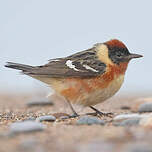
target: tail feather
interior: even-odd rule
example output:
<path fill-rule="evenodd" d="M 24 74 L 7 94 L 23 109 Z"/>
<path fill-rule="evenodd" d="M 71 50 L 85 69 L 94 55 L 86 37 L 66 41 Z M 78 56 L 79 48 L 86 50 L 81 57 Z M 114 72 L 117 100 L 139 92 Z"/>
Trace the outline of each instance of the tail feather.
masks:
<path fill-rule="evenodd" d="M 32 66 L 22 64 L 10 62 L 6 62 L 8 63 L 4 66 L 6 67 L 15 69 L 19 70 L 23 70 L 21 71 L 26 72 L 27 70 L 27 72 L 32 70 L 34 67 Z"/>

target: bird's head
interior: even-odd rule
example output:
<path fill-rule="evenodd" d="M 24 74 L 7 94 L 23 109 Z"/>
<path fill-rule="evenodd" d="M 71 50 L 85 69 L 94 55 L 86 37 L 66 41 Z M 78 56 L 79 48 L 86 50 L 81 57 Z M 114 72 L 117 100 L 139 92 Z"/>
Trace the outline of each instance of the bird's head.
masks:
<path fill-rule="evenodd" d="M 120 41 L 116 39 L 115 39 L 108 41 L 104 43 L 107 46 L 108 50 L 108 56 L 111 61 L 115 64 L 119 64 L 118 65 L 124 62 L 129 62 L 131 59 L 138 58 L 142 57 L 142 55 L 130 53 L 125 45 Z"/>

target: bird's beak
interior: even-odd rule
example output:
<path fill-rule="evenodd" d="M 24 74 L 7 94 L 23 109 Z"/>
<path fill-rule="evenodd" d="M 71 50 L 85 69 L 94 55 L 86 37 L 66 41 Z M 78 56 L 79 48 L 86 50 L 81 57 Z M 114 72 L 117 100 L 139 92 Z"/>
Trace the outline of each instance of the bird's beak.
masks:
<path fill-rule="evenodd" d="M 126 57 L 129 59 L 129 60 L 135 58 L 139 58 L 144 56 L 137 54 L 131 54 Z"/>

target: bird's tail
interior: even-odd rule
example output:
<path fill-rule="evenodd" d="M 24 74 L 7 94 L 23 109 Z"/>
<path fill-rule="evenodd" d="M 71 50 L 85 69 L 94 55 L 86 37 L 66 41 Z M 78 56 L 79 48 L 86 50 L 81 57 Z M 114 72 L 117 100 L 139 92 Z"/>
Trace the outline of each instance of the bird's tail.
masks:
<path fill-rule="evenodd" d="M 31 66 L 22 64 L 10 62 L 6 62 L 8 63 L 4 66 L 6 67 L 15 69 L 20 70 L 22 70 L 23 74 L 24 72 L 33 71 L 31 70 L 35 67 Z"/>

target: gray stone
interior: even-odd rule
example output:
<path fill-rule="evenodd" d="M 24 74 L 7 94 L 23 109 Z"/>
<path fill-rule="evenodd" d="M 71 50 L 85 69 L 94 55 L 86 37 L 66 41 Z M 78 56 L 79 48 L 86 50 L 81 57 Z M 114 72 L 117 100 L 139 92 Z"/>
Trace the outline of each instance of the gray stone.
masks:
<path fill-rule="evenodd" d="M 144 116 L 137 113 L 132 113 L 134 114 L 122 114 L 118 115 L 113 118 L 114 121 L 121 121 L 126 119 L 137 118 L 143 118 Z"/>
<path fill-rule="evenodd" d="M 81 117 L 81 118 L 77 120 L 77 125 L 91 125 L 95 124 L 104 125 L 105 123 L 105 121 L 100 119 L 96 117 L 90 116 L 85 116 Z"/>
<path fill-rule="evenodd" d="M 123 110 L 130 110 L 130 107 L 128 106 L 121 106 L 120 108 Z"/>
<path fill-rule="evenodd" d="M 37 131 L 41 131 L 45 129 L 45 125 L 42 124 L 38 122 L 30 121 L 24 121 L 22 122 L 16 122 L 11 124 L 10 127 L 10 133 L 14 134 L 15 133 L 31 132 Z"/>
<path fill-rule="evenodd" d="M 23 121 L 33 121 L 37 119 L 34 117 L 30 117 L 32 116 L 29 117 Z"/>
<path fill-rule="evenodd" d="M 112 123 L 116 126 L 134 126 L 139 124 L 140 118 L 132 118 L 130 119 L 124 120 L 120 122 L 118 122 Z"/>
<path fill-rule="evenodd" d="M 141 112 L 139 113 L 144 112 L 152 112 L 152 103 L 143 103 L 145 104 L 141 104 L 139 107 L 138 112 Z"/>
<path fill-rule="evenodd" d="M 43 121 L 51 121 L 51 122 L 56 120 L 56 117 L 52 115 L 44 115 L 46 116 L 41 116 L 36 119 L 36 121 L 42 122 Z"/>
<path fill-rule="evenodd" d="M 69 119 L 69 116 L 62 116 L 58 118 L 64 120 L 66 119 Z"/>
<path fill-rule="evenodd" d="M 27 106 L 52 106 L 54 103 L 48 99 L 46 98 L 36 98 L 38 99 L 33 99 L 27 103 Z"/>

